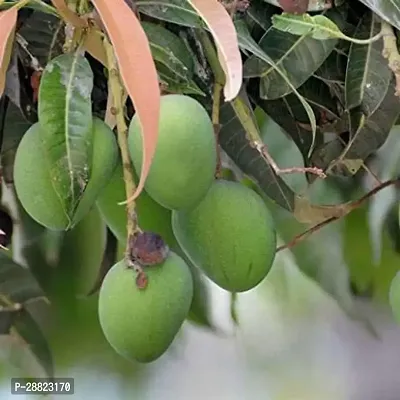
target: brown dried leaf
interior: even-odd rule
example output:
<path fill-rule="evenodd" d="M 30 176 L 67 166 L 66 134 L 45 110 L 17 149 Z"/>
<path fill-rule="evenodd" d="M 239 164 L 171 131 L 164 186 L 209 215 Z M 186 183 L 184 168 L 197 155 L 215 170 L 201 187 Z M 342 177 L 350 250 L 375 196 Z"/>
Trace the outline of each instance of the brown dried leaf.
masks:
<path fill-rule="evenodd" d="M 0 13 L 0 37 L 2 41 L 0 44 L 0 99 L 4 91 L 6 75 L 11 55 L 13 39 L 15 31 L 15 27 L 17 19 L 18 11 L 15 7 Z"/>
<path fill-rule="evenodd" d="M 105 66 L 107 66 L 107 56 L 104 47 L 101 32 L 97 29 L 91 26 L 88 30 L 85 36 L 83 45 L 86 50 L 90 53 L 90 55 L 96 59 Z"/>
<path fill-rule="evenodd" d="M 143 159 L 140 180 L 136 190 L 132 197 L 127 200 L 131 201 L 138 197 L 143 189 L 157 145 L 160 108 L 160 92 L 157 71 L 152 56 L 148 39 L 136 16 L 124 0 L 115 0 L 111 2 L 107 0 L 92 0 L 103 22 L 112 43 L 120 69 L 120 73 L 127 91 L 133 102 L 141 124 L 143 139 Z"/>
<path fill-rule="evenodd" d="M 75 13 L 66 5 L 65 0 L 51 0 L 58 12 L 65 22 L 69 23 L 74 26 L 79 27 L 87 27 L 87 21 L 82 18 L 81 18 Z"/>
<path fill-rule="evenodd" d="M 222 4 L 216 0 L 188 0 L 193 7 L 202 18 L 210 30 L 216 43 L 220 64 L 225 73 L 226 79 L 224 90 L 225 101 L 232 101 L 238 94 L 241 87 L 243 78 L 242 71 L 242 61 L 239 48 L 236 30 L 234 25 L 230 16 Z"/>
<path fill-rule="evenodd" d="M 336 205 L 315 205 L 311 204 L 307 198 L 300 196 L 296 196 L 295 201 L 295 205 L 293 214 L 297 221 L 301 223 L 312 225 L 316 225 L 326 220 L 331 218 L 335 218 L 339 219 L 347 214 L 353 209 L 351 203 L 347 203 Z"/>

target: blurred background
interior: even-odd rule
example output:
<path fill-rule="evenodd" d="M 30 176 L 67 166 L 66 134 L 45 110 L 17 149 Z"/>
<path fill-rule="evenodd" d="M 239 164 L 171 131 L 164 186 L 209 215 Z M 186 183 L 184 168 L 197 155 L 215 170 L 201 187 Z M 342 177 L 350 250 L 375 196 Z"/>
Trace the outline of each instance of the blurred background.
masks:
<path fill-rule="evenodd" d="M 211 327 L 187 321 L 169 351 L 158 360 L 148 365 L 126 362 L 114 352 L 104 338 L 98 322 L 96 295 L 81 298 L 70 293 L 71 281 L 77 278 L 90 288 L 96 278 L 101 258 L 95 257 L 105 240 L 105 227 L 96 208 L 86 219 L 79 244 L 85 250 L 67 253 L 67 265 L 50 285 L 55 299 L 51 318 L 43 317 L 45 304 L 37 304 L 33 311 L 44 328 L 54 359 L 55 377 L 75 377 L 75 394 L 67 398 L 79 399 L 152 400 L 245 400 L 400 400 L 400 327 L 396 325 L 387 303 L 387 294 L 391 280 L 399 269 L 398 236 L 398 201 L 395 189 L 390 187 L 342 220 L 328 225 L 293 248 L 278 253 L 271 271 L 265 280 L 255 289 L 238 295 L 233 304 L 231 295 L 205 279 L 209 297 L 207 307 Z M 10 336 L 0 336 L 0 400 L 15 398 L 10 393 L 10 377 L 27 376 L 44 376 L 44 372 L 27 345 Z M 308 192 L 314 203 L 333 204 L 358 198 L 375 184 L 374 179 L 365 171 L 358 174 L 352 183 L 316 181 L 309 189 L 303 175 L 284 176 L 287 183 L 298 192 Z M 270 152 L 280 167 L 301 166 L 302 158 L 296 147 L 274 123 L 258 110 L 257 116 Z M 399 129 L 395 127 L 384 147 L 367 164 L 381 180 L 398 176 L 400 152 L 395 150 Z M 295 221 L 290 214 L 269 203 L 275 217 L 281 245 L 306 228 Z M 15 260 L 23 265 L 27 255 L 26 248 L 36 240 L 34 223 L 22 230 L 15 224 L 12 253 Z M 11 207 L 13 194 L 3 187 L 3 202 Z M 56 235 L 46 237 L 46 245 L 57 242 Z M 18 395 L 21 400 L 32 396 Z M 68 396 L 47 396 L 56 399 Z M 40 277 L 40 264 L 36 271 Z"/>

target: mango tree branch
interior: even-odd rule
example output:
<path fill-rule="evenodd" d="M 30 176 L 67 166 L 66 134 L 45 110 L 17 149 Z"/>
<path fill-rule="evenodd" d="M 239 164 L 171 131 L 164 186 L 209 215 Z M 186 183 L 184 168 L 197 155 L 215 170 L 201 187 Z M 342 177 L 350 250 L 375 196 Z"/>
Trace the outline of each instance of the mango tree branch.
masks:
<path fill-rule="evenodd" d="M 125 121 L 123 105 L 124 103 L 124 88 L 119 73 L 117 61 L 111 44 L 107 38 L 104 38 L 104 45 L 107 56 L 108 69 L 109 73 L 109 89 L 114 100 L 114 107 L 112 111 L 115 114 L 117 126 L 117 134 L 118 144 L 120 149 L 123 166 L 123 173 L 125 185 L 126 199 L 131 198 L 135 192 L 136 188 L 133 174 L 133 170 L 128 148 L 128 128 Z M 127 252 L 129 249 L 129 238 L 134 236 L 139 230 L 136 217 L 135 202 L 131 201 L 126 204 L 127 216 Z"/>
<path fill-rule="evenodd" d="M 368 199 L 373 196 L 380 191 L 389 186 L 394 185 L 400 185 L 400 179 L 392 179 L 394 180 L 389 180 L 382 183 L 378 186 L 371 190 L 359 199 L 348 203 L 344 205 L 344 212 L 339 216 L 334 216 L 327 219 L 315 225 L 303 232 L 296 236 L 288 243 L 277 248 L 276 252 L 293 247 L 308 237 L 313 233 L 319 230 L 330 223 L 338 220 L 343 217 L 347 215 L 352 211 L 359 207 Z"/>

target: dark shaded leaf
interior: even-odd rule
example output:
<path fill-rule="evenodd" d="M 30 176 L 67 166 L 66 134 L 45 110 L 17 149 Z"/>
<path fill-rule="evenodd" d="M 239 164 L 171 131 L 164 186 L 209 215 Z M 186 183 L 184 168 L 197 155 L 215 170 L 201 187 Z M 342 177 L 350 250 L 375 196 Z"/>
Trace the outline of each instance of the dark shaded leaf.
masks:
<path fill-rule="evenodd" d="M 316 166 L 327 170 L 327 173 L 334 174 L 345 175 L 349 172 L 353 175 L 361 166 L 363 161 L 371 154 L 380 148 L 386 140 L 390 131 L 398 117 L 400 112 L 400 98 L 395 96 L 394 81 L 394 77 L 380 106 L 370 117 L 361 119 L 361 122 L 356 131 L 352 132 L 351 139 L 347 145 L 343 144 L 339 138 L 333 141 L 328 143 L 321 148 L 316 150 L 313 156 L 313 161 Z"/>
<path fill-rule="evenodd" d="M 55 190 L 71 223 L 76 208 L 88 182 L 91 173 L 92 141 L 92 118 L 91 95 L 93 87 L 93 73 L 87 60 L 80 53 L 60 55 L 48 63 L 43 73 L 40 84 L 38 113 L 41 128 L 38 132 L 41 136 L 44 151 Z"/>
<path fill-rule="evenodd" d="M 274 7 L 262 0 L 251 0 L 250 5 L 246 11 L 246 14 L 257 24 L 265 31 L 271 27 L 272 23 L 271 18 L 278 10 Z"/>
<path fill-rule="evenodd" d="M 194 70 L 194 64 L 192 56 L 190 52 L 181 38 L 163 27 L 149 22 L 142 22 L 141 24 L 148 38 L 151 49 L 152 55 L 156 65 L 160 80 L 166 86 L 166 90 L 170 92 L 204 95 L 193 80 Z"/>
<path fill-rule="evenodd" d="M 307 114 L 297 96 L 291 94 L 282 98 L 274 100 L 267 100 L 257 99 L 256 103 L 293 139 L 301 152 L 307 165 L 308 163 L 308 154 L 312 144 L 313 140 L 311 129 L 306 127 L 309 123 Z M 309 104 L 311 104 L 314 112 L 318 117 L 317 123 L 321 124 L 324 120 L 332 121 L 338 118 L 335 101 L 330 93 L 329 88 L 321 81 L 311 77 L 306 83 L 299 88 L 299 92 Z M 315 143 L 317 147 L 323 143 L 323 136 L 318 131 Z"/>
<path fill-rule="evenodd" d="M 7 335 L 9 334 L 12 327 L 12 325 L 16 316 L 17 311 L 12 309 L 2 308 L 0 305 L 0 335 Z"/>
<path fill-rule="evenodd" d="M 262 38 L 259 44 L 261 48 L 275 63 L 284 73 L 289 79 L 293 86 L 297 88 L 303 84 L 322 64 L 333 50 L 337 43 L 337 39 L 333 39 L 322 41 L 305 36 L 297 36 L 282 32 L 271 27 Z M 244 76 L 249 78 L 254 77 L 260 77 L 260 97 L 266 99 L 275 99 L 286 95 L 292 92 L 292 90 L 287 83 L 277 71 L 256 55 L 249 58 L 244 65 Z M 339 13 L 332 11 L 325 14 L 341 26 L 343 22 Z"/>
<path fill-rule="evenodd" d="M 14 321 L 14 327 L 19 335 L 29 347 L 30 350 L 35 356 L 45 371 L 48 377 L 54 377 L 54 372 L 53 357 L 47 340 L 40 327 L 35 320 L 27 310 L 23 309 L 16 317 Z"/>
<path fill-rule="evenodd" d="M 22 40 L 19 41 L 20 49 L 20 54 L 25 60 L 25 64 L 28 65 L 33 61 L 30 56 L 29 53 L 35 57 L 43 68 L 49 60 L 61 54 L 63 45 L 65 39 L 64 24 L 60 19 L 55 16 L 44 13 L 36 10 L 25 22 L 18 32 Z"/>
<path fill-rule="evenodd" d="M 361 111 L 367 116 L 373 114 L 380 105 L 386 94 L 391 81 L 392 73 L 388 66 L 388 62 L 382 55 L 383 46 L 382 41 L 378 41 L 365 45 L 360 45 L 352 43 L 350 50 L 347 68 L 346 81 L 346 109 L 350 110 L 356 107 L 361 107 Z M 357 28 L 355 35 L 356 39 L 367 39 L 379 33 L 381 24 L 379 18 L 370 11 L 364 15 Z"/>
<path fill-rule="evenodd" d="M 255 120 L 254 114 L 245 95 L 243 93 L 237 98 L 242 106 L 242 110 L 237 110 L 232 102 L 227 102 L 222 105 L 220 112 L 221 129 L 219 135 L 219 143 L 223 149 L 243 173 L 254 179 L 257 184 L 265 194 L 282 207 L 290 211 L 294 210 L 294 193 L 279 176 L 277 176 L 271 166 L 263 159 L 258 151 L 252 145 L 248 137 L 246 130 L 246 124 L 251 124 L 252 128 L 258 130 Z M 240 112 L 244 110 L 243 114 Z"/>
<path fill-rule="evenodd" d="M 400 29 L 400 4 L 399 0 L 360 0 L 360 2 L 364 4 L 383 19 L 385 20 L 398 29 Z"/>
<path fill-rule="evenodd" d="M 346 68 L 347 64 L 347 56 L 344 55 L 334 50 L 320 67 L 315 72 L 313 76 L 324 81 L 325 83 L 330 84 L 341 85 L 345 83 Z"/>
<path fill-rule="evenodd" d="M 24 303 L 31 300 L 43 297 L 44 293 L 29 270 L 17 264 L 3 252 L 0 252 L 0 296 L 5 298 L 12 303 Z"/>
<path fill-rule="evenodd" d="M 139 0 L 135 2 L 139 12 L 150 16 L 154 18 L 166 21 L 180 25 L 194 28 L 201 27 L 205 25 L 200 17 L 193 8 L 188 1 L 184 0 Z"/>
<path fill-rule="evenodd" d="M 51 6 L 42 1 L 40 2 L 34 2 L 32 1 L 27 3 L 24 7 L 29 8 L 33 10 L 40 11 L 43 13 L 57 17 L 58 15 L 57 11 Z M 5 2 L 2 2 L 2 4 L 0 4 L 0 10 L 4 10 L 8 9 L 17 4 L 18 4 L 19 1 L 9 1 Z"/>
<path fill-rule="evenodd" d="M 309 149 L 310 150 L 314 143 L 316 130 L 316 124 L 314 112 L 310 106 L 287 78 L 284 72 L 280 70 L 278 66 L 269 58 L 257 44 L 251 36 L 246 25 L 243 21 L 235 21 L 235 25 L 238 35 L 238 41 L 240 46 L 258 57 L 272 67 L 276 73 L 283 79 L 286 85 L 290 88 L 290 92 L 293 92 L 308 117 L 306 123 L 309 123 L 311 128 L 311 136 L 312 140 Z M 258 93 L 256 95 L 254 85 L 252 91 L 256 98 L 260 97 Z"/>
<path fill-rule="evenodd" d="M 16 150 L 18 145 L 24 134 L 31 125 L 24 117 L 22 113 L 17 106 L 10 102 L 9 103 L 5 116 L 2 145 L 1 150 L 1 163 L 3 174 L 3 178 L 6 183 L 13 183 L 13 168 Z"/>
<path fill-rule="evenodd" d="M 302 13 L 308 11 L 321 11 L 331 7 L 331 1 L 329 0 L 270 0 L 264 0 L 268 3 L 278 6 L 282 7 L 283 10 L 287 12 L 293 12 Z"/>

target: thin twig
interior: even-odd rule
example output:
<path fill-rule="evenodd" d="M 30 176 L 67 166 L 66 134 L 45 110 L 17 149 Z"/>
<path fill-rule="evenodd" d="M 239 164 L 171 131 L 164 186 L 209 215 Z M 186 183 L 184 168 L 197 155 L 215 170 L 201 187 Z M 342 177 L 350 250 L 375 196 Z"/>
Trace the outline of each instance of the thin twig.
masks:
<path fill-rule="evenodd" d="M 273 158 L 269 153 L 267 147 L 264 143 L 256 142 L 255 145 L 258 151 L 273 169 L 277 175 L 291 174 L 296 173 L 310 173 L 316 175 L 324 180 L 326 178 L 326 174 L 324 173 L 322 169 L 315 167 L 300 167 L 280 168 L 276 163 Z"/>
<path fill-rule="evenodd" d="M 339 216 L 334 216 L 327 219 L 317 224 L 298 235 L 293 238 L 290 242 L 277 248 L 276 251 L 277 252 L 293 247 L 306 238 L 330 223 L 339 219 L 347 215 L 352 211 L 356 209 L 362 205 L 366 200 L 373 196 L 380 191 L 387 187 L 392 185 L 396 185 L 400 184 L 400 178 L 398 179 L 389 180 L 384 182 L 367 193 L 359 199 L 346 204 L 345 211 Z"/>

